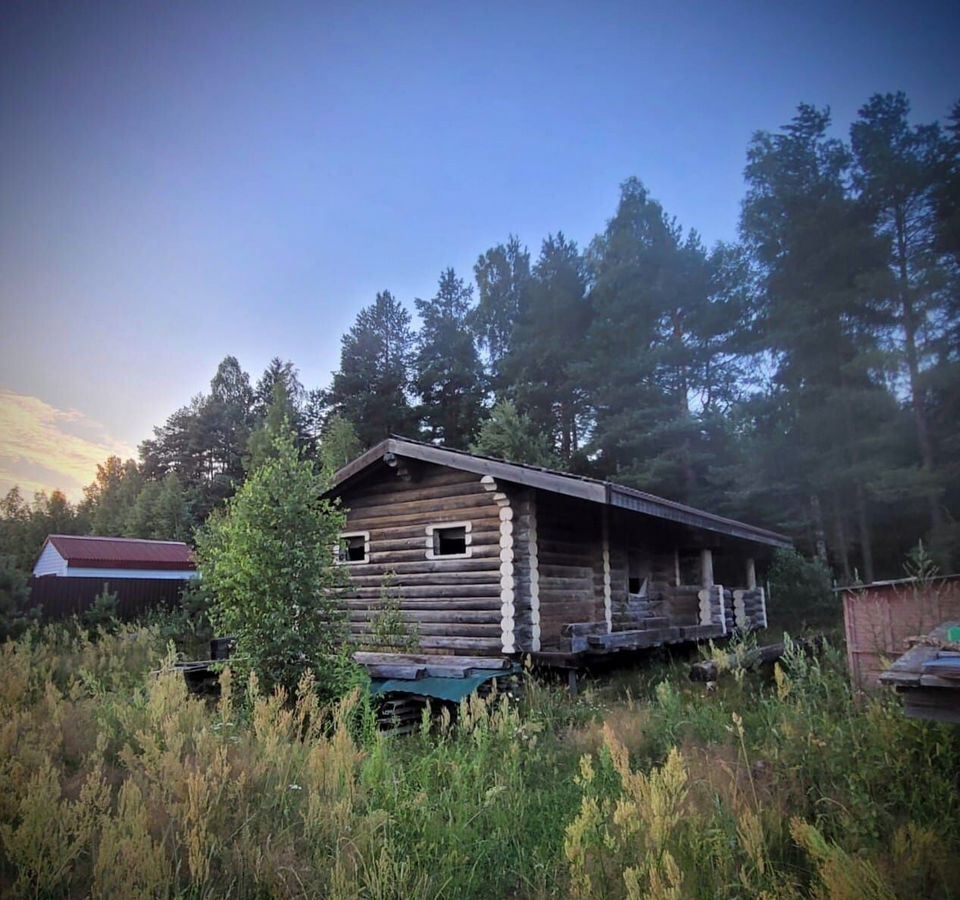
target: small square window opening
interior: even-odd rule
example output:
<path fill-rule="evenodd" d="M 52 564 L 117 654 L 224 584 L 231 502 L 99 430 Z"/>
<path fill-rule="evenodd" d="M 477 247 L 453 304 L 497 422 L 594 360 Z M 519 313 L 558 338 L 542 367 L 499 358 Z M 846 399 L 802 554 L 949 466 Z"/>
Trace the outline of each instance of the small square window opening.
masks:
<path fill-rule="evenodd" d="M 360 534 L 358 535 L 347 535 L 340 538 L 339 559 L 342 562 L 362 562 L 366 560 L 366 539 L 365 535 Z"/>
<path fill-rule="evenodd" d="M 462 526 L 435 529 L 433 533 L 434 551 L 434 556 L 464 555 L 467 549 L 466 536 L 466 529 Z"/>

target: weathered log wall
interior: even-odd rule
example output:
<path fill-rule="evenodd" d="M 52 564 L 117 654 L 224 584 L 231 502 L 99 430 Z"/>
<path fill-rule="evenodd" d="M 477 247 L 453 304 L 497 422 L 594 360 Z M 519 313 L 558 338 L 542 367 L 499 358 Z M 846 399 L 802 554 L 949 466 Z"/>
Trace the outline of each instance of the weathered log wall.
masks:
<path fill-rule="evenodd" d="M 494 655 L 502 651 L 501 612 L 501 508 L 476 475 L 433 466 L 419 467 L 417 480 L 405 480 L 386 467 L 362 484 L 346 490 L 341 498 L 348 511 L 345 532 L 369 532 L 368 562 L 344 564 L 351 578 L 345 601 L 353 637 L 360 645 L 370 638 L 371 623 L 382 608 L 380 600 L 385 578 L 391 573 L 396 577 L 393 591 L 406 622 L 417 625 L 422 650 Z M 469 557 L 427 558 L 427 526 L 469 521 Z"/>
<path fill-rule="evenodd" d="M 604 575 L 601 506 L 538 493 L 536 497 L 539 579 L 539 614 L 541 630 L 541 643 L 544 648 L 561 646 L 570 640 L 560 633 L 564 625 L 577 622 L 602 621 L 605 616 L 603 597 Z"/>

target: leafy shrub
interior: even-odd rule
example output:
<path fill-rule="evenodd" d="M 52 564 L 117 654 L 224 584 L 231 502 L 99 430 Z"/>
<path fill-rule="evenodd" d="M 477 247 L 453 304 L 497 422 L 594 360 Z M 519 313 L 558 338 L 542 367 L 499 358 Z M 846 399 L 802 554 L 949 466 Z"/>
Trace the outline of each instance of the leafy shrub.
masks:
<path fill-rule="evenodd" d="M 30 590 L 27 577 L 17 566 L 14 558 L 7 556 L 0 556 L 0 640 L 20 635 L 32 623 L 39 621 L 41 611 L 39 607 L 30 608 L 29 604 Z"/>
<path fill-rule="evenodd" d="M 396 585 L 396 578 L 393 572 L 387 572 L 382 581 L 378 606 L 370 621 L 370 631 L 366 641 L 374 648 L 395 652 L 409 652 L 419 647 L 421 642 L 419 626 L 416 622 L 408 623 L 403 615 L 401 598 Z"/>
<path fill-rule="evenodd" d="M 119 625 L 118 612 L 118 593 L 110 591 L 108 582 L 104 582 L 102 591 L 95 598 L 92 604 L 81 615 L 82 624 L 93 634 L 99 630 L 103 630 L 111 633 L 116 631 Z"/>
<path fill-rule="evenodd" d="M 842 605 L 833 592 L 830 571 L 818 560 L 808 559 L 792 549 L 778 549 L 768 573 L 770 588 L 768 607 L 771 623 L 797 634 L 808 626 L 835 626 L 842 614 Z"/>
<path fill-rule="evenodd" d="M 345 614 L 338 602 L 344 582 L 343 568 L 334 564 L 334 551 L 344 520 L 343 512 L 322 496 L 327 483 L 313 461 L 300 455 L 292 435 L 284 432 L 274 438 L 273 451 L 229 502 L 223 515 L 212 515 L 198 537 L 198 561 L 205 588 L 214 599 L 209 613 L 220 635 L 236 637 L 233 665 L 243 677 L 253 669 L 268 690 L 281 685 L 291 692 L 308 669 L 315 673 L 317 687 L 325 697 L 335 696 L 333 682 L 329 678 L 347 634 Z"/>

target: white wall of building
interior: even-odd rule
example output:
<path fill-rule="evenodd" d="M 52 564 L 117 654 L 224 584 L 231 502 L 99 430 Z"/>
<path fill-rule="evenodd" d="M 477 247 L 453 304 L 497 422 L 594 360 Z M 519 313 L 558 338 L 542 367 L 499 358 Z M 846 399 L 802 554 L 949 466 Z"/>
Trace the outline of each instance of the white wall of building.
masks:
<path fill-rule="evenodd" d="M 33 576 L 56 575 L 65 576 L 67 567 L 66 561 L 60 554 L 52 543 L 47 543 L 35 565 L 33 572 Z"/>
<path fill-rule="evenodd" d="M 197 571 L 167 570 L 147 570 L 96 568 L 72 567 L 67 566 L 61 574 L 73 577 L 86 577 L 102 579 L 129 579 L 133 578 L 170 579 L 188 580 L 197 577 Z"/>

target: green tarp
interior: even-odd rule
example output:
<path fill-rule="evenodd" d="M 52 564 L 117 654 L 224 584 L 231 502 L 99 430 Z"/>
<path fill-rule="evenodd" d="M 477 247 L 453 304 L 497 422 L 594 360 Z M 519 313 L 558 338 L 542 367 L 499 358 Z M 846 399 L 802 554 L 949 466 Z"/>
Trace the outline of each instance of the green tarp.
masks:
<path fill-rule="evenodd" d="M 471 694 L 481 685 L 490 680 L 515 674 L 521 670 L 518 666 L 507 670 L 494 670 L 484 671 L 462 677 L 426 677 L 414 680 L 402 679 L 372 679 L 370 689 L 371 694 L 377 696 L 392 693 L 402 693 L 456 702 L 463 700 Z"/>

